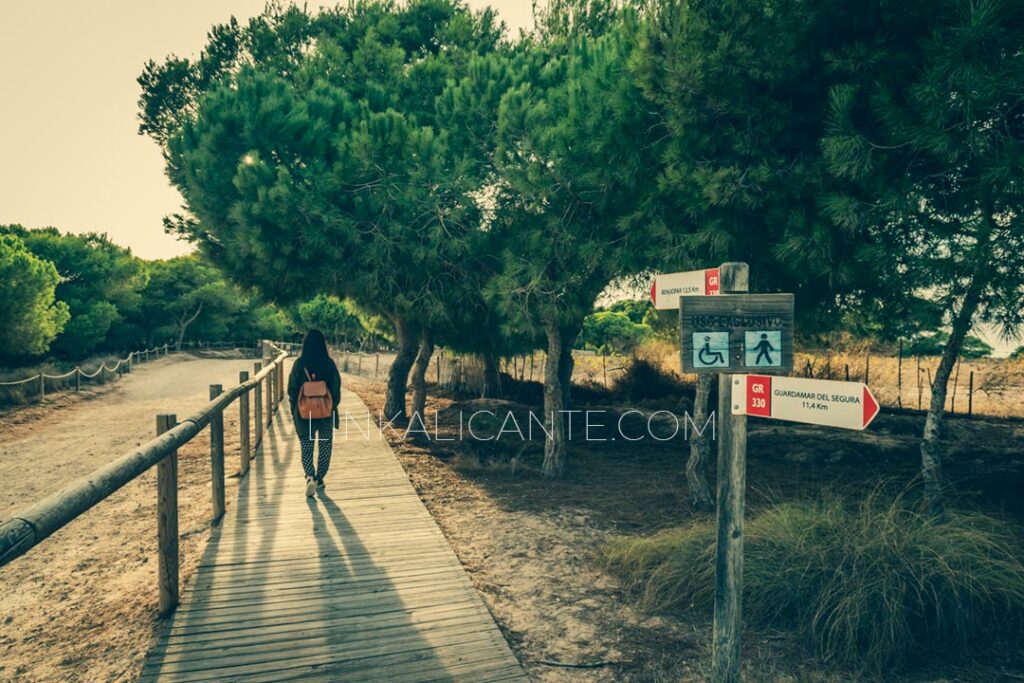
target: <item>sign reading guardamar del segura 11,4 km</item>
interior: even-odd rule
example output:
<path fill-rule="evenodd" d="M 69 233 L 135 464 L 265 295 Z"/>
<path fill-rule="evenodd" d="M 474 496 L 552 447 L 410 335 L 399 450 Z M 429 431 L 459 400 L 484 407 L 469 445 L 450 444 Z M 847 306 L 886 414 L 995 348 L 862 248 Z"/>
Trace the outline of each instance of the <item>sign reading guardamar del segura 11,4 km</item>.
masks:
<path fill-rule="evenodd" d="M 683 295 L 708 296 L 720 294 L 719 273 L 719 268 L 705 269 L 657 275 L 651 285 L 650 294 L 652 303 L 657 310 L 673 310 L 679 308 L 679 297 Z"/>
<path fill-rule="evenodd" d="M 864 430 L 879 412 L 879 404 L 868 387 L 864 383 L 803 378 L 773 376 L 757 374 L 739 374 L 732 377 L 732 414 L 766 417 L 775 419 L 857 430 Z"/>

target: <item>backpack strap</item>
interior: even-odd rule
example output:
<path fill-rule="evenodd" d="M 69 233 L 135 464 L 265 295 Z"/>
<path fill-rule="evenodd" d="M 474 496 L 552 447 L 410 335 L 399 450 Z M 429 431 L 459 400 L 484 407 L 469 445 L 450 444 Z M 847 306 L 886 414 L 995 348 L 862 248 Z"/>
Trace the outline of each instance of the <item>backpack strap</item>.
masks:
<path fill-rule="evenodd" d="M 314 381 L 315 377 L 315 373 L 311 375 L 307 368 L 303 368 L 304 371 L 306 375 L 308 381 Z"/>

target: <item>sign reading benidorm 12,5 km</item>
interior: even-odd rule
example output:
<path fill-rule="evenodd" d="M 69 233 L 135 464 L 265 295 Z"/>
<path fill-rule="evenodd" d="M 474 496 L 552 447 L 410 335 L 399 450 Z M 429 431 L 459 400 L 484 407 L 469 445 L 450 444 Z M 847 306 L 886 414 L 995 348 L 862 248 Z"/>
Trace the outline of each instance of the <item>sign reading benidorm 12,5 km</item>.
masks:
<path fill-rule="evenodd" d="M 738 294 L 711 297 L 701 296 L 680 296 L 681 366 L 686 373 L 744 373 L 781 374 L 791 372 L 793 365 L 793 327 L 794 299 L 792 294 Z"/>
<path fill-rule="evenodd" d="M 657 275 L 652 282 L 650 290 L 651 301 L 656 310 L 673 310 L 678 308 L 680 295 L 693 295 L 714 296 L 720 293 L 720 277 L 719 268 L 708 268 L 699 270 L 662 274 Z"/>

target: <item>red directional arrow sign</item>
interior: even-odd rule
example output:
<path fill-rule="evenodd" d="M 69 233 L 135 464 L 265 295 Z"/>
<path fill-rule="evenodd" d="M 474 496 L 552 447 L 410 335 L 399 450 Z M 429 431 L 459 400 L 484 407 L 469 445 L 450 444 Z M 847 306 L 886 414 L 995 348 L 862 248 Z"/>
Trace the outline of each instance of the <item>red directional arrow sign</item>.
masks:
<path fill-rule="evenodd" d="M 767 417 L 783 420 L 858 430 L 864 430 L 879 412 L 879 404 L 867 386 L 863 383 L 749 374 L 745 375 L 733 375 L 733 414 Z"/>
<path fill-rule="evenodd" d="M 716 295 L 720 294 L 719 273 L 719 267 L 699 270 L 657 275 L 651 285 L 650 292 L 651 300 L 657 310 L 668 310 L 679 309 L 679 297 L 683 295 Z"/>

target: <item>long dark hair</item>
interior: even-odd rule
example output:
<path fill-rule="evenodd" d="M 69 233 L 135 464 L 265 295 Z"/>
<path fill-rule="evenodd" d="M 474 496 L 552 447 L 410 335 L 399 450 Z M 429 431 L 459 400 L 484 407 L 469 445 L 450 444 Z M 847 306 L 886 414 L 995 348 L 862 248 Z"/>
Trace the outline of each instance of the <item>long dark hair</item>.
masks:
<path fill-rule="evenodd" d="M 329 354 L 325 338 L 322 332 L 316 329 L 310 329 L 306 334 L 303 340 L 300 358 L 302 364 L 311 374 L 316 373 L 319 379 L 325 379 L 329 369 L 333 364 Z"/>

